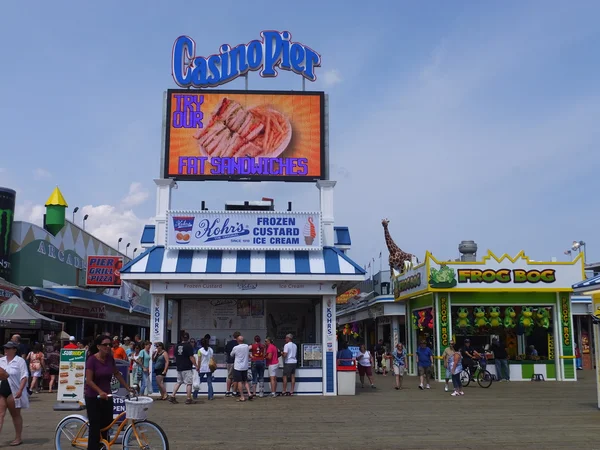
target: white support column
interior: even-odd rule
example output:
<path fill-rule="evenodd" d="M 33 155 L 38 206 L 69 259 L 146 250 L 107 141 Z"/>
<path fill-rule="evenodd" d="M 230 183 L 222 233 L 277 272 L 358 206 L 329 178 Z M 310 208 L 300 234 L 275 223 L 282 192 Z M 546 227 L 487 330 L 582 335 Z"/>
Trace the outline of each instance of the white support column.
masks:
<path fill-rule="evenodd" d="M 336 181 L 324 180 L 317 181 L 317 186 L 320 192 L 320 207 L 322 223 L 323 243 L 324 246 L 334 246 L 334 212 L 333 189 L 336 184 Z"/>
<path fill-rule="evenodd" d="M 393 351 L 398 343 L 400 342 L 399 327 L 399 316 L 395 315 L 391 317 L 392 339 L 392 349 L 389 351 Z"/>
<path fill-rule="evenodd" d="M 332 295 L 323 296 L 322 307 L 323 347 L 323 358 L 322 362 L 323 378 L 323 395 L 337 395 L 337 380 L 336 359 L 335 355 L 336 347 L 336 330 L 335 326 L 336 320 L 336 297 Z"/>
<path fill-rule="evenodd" d="M 152 343 L 159 342 L 163 342 L 168 349 L 168 345 L 165 343 L 167 320 L 167 302 L 164 295 L 157 295 L 153 294 L 152 297 L 151 316 L 150 321 L 150 339 Z"/>
<path fill-rule="evenodd" d="M 154 245 L 166 245 L 166 212 L 170 209 L 171 201 L 171 190 L 175 184 L 175 181 L 171 179 L 155 179 L 154 181 L 157 186 L 157 192 L 156 213 L 155 220 L 156 224 L 155 239 Z"/>

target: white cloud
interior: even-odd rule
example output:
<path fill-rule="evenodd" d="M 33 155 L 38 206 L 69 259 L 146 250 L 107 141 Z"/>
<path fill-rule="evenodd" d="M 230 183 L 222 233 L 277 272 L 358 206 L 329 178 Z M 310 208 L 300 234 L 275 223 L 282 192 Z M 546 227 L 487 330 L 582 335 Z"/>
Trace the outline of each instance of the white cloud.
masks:
<path fill-rule="evenodd" d="M 322 76 L 323 81 L 326 87 L 332 87 L 342 82 L 343 81 L 341 77 L 340 72 L 336 69 L 332 69 L 325 71 L 323 75 Z"/>
<path fill-rule="evenodd" d="M 45 169 L 41 168 L 36 168 L 33 173 L 34 179 L 38 181 L 51 178 L 51 173 Z"/>
<path fill-rule="evenodd" d="M 145 190 L 140 182 L 132 182 L 130 186 L 128 194 L 126 196 L 122 201 L 122 207 L 129 208 L 141 205 L 143 203 L 147 200 L 149 196 L 149 191 Z"/>
<path fill-rule="evenodd" d="M 35 204 L 29 201 L 27 201 L 22 203 L 18 201 L 15 208 L 15 220 L 27 222 L 35 224 L 39 226 L 43 226 L 43 218 L 45 211 L 44 205 L 39 204 Z"/>
<path fill-rule="evenodd" d="M 124 252 L 127 243 L 131 243 L 129 250 L 129 255 L 131 255 L 134 248 L 141 249 L 140 244 L 140 240 L 144 225 L 150 222 L 139 217 L 132 210 L 124 210 L 111 205 L 85 205 L 81 210 L 82 217 L 87 214 L 88 216 L 85 227 L 87 232 L 106 243 L 117 248 L 118 239 L 123 238 L 119 249 Z"/>

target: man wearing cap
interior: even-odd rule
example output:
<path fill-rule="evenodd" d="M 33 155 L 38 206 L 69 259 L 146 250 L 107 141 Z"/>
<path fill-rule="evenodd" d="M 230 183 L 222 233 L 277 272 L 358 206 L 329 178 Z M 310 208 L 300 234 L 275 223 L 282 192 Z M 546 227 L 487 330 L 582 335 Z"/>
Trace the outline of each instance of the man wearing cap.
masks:
<path fill-rule="evenodd" d="M 295 372 L 297 365 L 297 345 L 293 341 L 293 334 L 287 334 L 285 339 L 286 343 L 284 346 L 282 354 L 284 359 L 283 378 L 283 384 L 282 395 L 287 396 L 293 396 L 295 389 Z M 291 378 L 291 388 L 290 392 L 286 392 L 288 376 Z"/>
<path fill-rule="evenodd" d="M 462 359 L 462 363 L 463 367 L 467 369 L 469 373 L 471 380 L 472 380 L 474 369 L 474 364 L 475 366 L 474 360 L 481 357 L 481 356 L 471 345 L 470 339 L 465 339 L 463 347 L 461 351 Z"/>
<path fill-rule="evenodd" d="M 70 336 L 68 344 L 64 346 L 64 349 L 77 349 L 76 340 L 74 336 Z"/>

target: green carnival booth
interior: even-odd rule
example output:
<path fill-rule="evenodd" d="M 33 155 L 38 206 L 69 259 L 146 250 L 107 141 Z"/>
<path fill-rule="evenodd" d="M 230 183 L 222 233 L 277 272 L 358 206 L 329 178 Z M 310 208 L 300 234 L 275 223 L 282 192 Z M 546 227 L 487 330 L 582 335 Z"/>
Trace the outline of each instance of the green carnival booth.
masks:
<path fill-rule="evenodd" d="M 506 345 L 509 355 L 510 376 L 513 381 L 530 380 L 534 374 L 541 374 L 545 380 L 576 381 L 572 317 L 570 307 L 572 285 L 584 278 L 583 254 L 568 262 L 545 262 L 530 260 L 522 250 L 514 258 L 506 254 L 498 257 L 489 251 L 479 261 L 472 255 L 464 255 L 459 261 L 442 261 L 427 252 L 423 263 L 408 269 L 394 278 L 394 296 L 396 301 L 406 302 L 407 323 L 411 321 L 406 338 L 409 350 L 412 354 L 419 341 L 425 340 L 438 357 L 436 375 L 439 380 L 444 375 L 440 356 L 449 343 L 453 337 L 460 347 L 468 337 L 475 349 L 484 349 L 496 336 Z M 489 360 L 487 369 L 495 375 L 493 360 Z M 411 357 L 410 374 L 416 373 L 414 362 Z"/>

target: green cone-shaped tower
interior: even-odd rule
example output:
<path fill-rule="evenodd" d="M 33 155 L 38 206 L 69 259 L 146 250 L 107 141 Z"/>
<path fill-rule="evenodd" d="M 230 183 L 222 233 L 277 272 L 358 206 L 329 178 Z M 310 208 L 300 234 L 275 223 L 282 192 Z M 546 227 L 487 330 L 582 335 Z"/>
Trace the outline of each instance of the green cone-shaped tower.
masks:
<path fill-rule="evenodd" d="M 66 209 L 68 206 L 62 194 L 57 186 L 52 193 L 45 205 L 46 209 L 46 213 L 44 217 L 44 228 L 53 235 L 56 236 L 65 225 L 65 217 Z"/>

